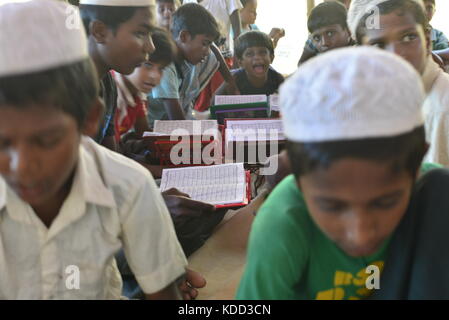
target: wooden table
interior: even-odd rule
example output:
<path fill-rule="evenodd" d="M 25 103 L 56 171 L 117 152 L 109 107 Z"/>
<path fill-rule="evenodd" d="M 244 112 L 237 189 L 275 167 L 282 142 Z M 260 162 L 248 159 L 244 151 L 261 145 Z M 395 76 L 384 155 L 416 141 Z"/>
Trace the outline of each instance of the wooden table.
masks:
<path fill-rule="evenodd" d="M 205 277 L 207 284 L 205 288 L 199 290 L 199 294 L 197 300 L 233 300 L 245 266 L 248 238 L 251 226 L 254 218 L 254 214 L 262 204 L 267 193 L 263 192 L 257 197 L 247 206 L 236 211 L 227 213 L 233 215 L 230 219 L 223 221 L 216 229 L 213 234 L 201 248 L 190 256 L 188 267 L 200 273 Z"/>

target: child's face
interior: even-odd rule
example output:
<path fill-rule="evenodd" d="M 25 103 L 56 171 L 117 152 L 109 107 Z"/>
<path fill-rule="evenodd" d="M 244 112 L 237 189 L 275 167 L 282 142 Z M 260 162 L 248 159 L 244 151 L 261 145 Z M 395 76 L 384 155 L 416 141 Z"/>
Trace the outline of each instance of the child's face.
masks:
<path fill-rule="evenodd" d="M 239 64 L 246 72 L 250 77 L 257 78 L 265 78 L 271 63 L 272 63 L 274 57 L 271 54 L 268 48 L 264 47 L 249 47 L 243 52 L 242 59 L 239 59 Z"/>
<path fill-rule="evenodd" d="M 430 54 L 430 50 L 428 47 L 430 42 L 429 35 L 424 29 L 422 25 L 418 24 L 411 13 L 407 13 L 400 15 L 396 11 L 385 15 L 381 15 L 379 21 L 380 28 L 376 29 L 375 28 L 367 29 L 365 35 L 362 40 L 362 44 L 376 46 L 380 48 L 396 54 L 402 57 L 413 65 L 418 72 L 422 74 L 424 71 L 428 54 Z"/>
<path fill-rule="evenodd" d="M 257 0 L 252 0 L 246 3 L 248 4 L 242 9 L 241 8 L 240 14 L 242 25 L 247 25 L 254 24 L 256 20 L 257 16 Z"/>
<path fill-rule="evenodd" d="M 327 169 L 319 169 L 300 177 L 298 184 L 304 195 L 311 217 L 323 232 L 347 254 L 354 257 L 369 256 L 376 252 L 387 238 L 393 233 L 405 213 L 409 203 L 413 182 L 412 176 L 404 170 L 400 173 L 394 175 L 391 170 L 391 164 L 386 164 L 365 160 L 346 158 L 335 162 Z"/>
<path fill-rule="evenodd" d="M 166 2 L 162 2 L 158 1 L 157 4 L 157 22 L 159 27 L 169 30 L 172 20 L 172 16 L 176 8 L 174 3 Z"/>
<path fill-rule="evenodd" d="M 149 8 L 142 8 L 137 10 L 132 18 L 119 26 L 115 33 L 111 30 L 107 31 L 103 53 L 104 58 L 109 67 L 122 74 L 131 74 L 135 68 L 141 65 L 155 49 L 154 45 L 151 38 L 151 31 L 153 27 L 152 15 Z"/>
<path fill-rule="evenodd" d="M 148 93 L 155 87 L 160 83 L 163 73 L 163 71 L 166 66 L 166 64 L 151 62 L 150 60 L 149 62 L 143 63 L 140 67 L 136 68 L 132 74 L 127 77 L 133 85 L 137 90 L 144 93 Z"/>
<path fill-rule="evenodd" d="M 179 39 L 181 41 L 176 41 L 185 59 L 190 63 L 194 65 L 198 64 L 204 60 L 210 53 L 210 47 L 214 40 L 212 36 L 201 34 L 192 37 L 189 32 L 183 30 L 180 34 Z"/>
<path fill-rule="evenodd" d="M 314 45 L 320 53 L 323 53 L 330 50 L 342 47 L 348 46 L 350 39 L 349 31 L 338 24 L 336 24 L 316 29 L 312 34 L 312 41 Z"/>
<path fill-rule="evenodd" d="M 432 1 L 425 1 L 424 4 L 425 4 L 426 14 L 427 17 L 429 22 L 431 21 L 434 15 L 436 10 L 435 5 Z"/>
<path fill-rule="evenodd" d="M 80 130 L 75 119 L 66 113 L 53 107 L 48 107 L 40 105 L 32 105 L 21 108 L 4 106 L 0 109 L 0 173 L 9 185 L 22 199 L 33 207 L 37 207 L 48 204 L 64 190 L 73 172 L 78 159 L 78 152 L 80 140 Z"/>

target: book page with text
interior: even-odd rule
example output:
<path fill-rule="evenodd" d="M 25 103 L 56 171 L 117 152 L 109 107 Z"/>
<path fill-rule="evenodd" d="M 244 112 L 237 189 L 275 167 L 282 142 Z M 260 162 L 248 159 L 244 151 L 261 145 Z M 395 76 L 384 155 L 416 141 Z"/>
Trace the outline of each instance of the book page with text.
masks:
<path fill-rule="evenodd" d="M 235 163 L 233 164 L 228 164 L 208 166 L 168 169 L 163 170 L 162 176 L 161 187 L 162 192 L 171 188 L 175 188 L 189 195 L 192 199 L 216 205 L 242 203 L 246 197 L 246 174 L 242 163 Z"/>

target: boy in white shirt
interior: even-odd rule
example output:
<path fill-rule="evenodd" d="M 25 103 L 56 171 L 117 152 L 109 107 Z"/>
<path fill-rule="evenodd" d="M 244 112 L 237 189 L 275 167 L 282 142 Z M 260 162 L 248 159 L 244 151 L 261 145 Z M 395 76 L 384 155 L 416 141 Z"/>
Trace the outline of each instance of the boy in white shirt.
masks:
<path fill-rule="evenodd" d="M 0 299 L 120 299 L 122 282 L 113 255 L 123 246 L 129 263 L 147 298 L 173 299 L 181 296 L 175 281 L 185 273 L 186 260 L 175 234 L 172 222 L 159 190 L 149 172 L 138 164 L 97 144 L 85 135 L 96 135 L 103 108 L 98 96 L 98 82 L 94 66 L 89 58 L 86 38 L 77 9 L 65 3 L 51 0 L 35 0 L 22 3 L 10 3 L 0 6 L 0 145 L 0 280 Z"/>

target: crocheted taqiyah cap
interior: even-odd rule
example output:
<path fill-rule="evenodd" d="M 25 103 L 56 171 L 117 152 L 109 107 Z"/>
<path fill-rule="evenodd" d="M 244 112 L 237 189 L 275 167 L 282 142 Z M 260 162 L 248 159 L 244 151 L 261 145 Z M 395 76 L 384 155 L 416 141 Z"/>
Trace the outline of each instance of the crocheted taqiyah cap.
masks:
<path fill-rule="evenodd" d="M 425 97 L 424 89 L 420 76 L 410 64 L 398 56 L 373 47 L 366 46 L 336 49 L 312 59 L 300 67 L 280 88 L 280 104 L 284 127 L 284 133 L 289 140 L 299 142 L 319 142 L 341 140 L 347 140 L 393 136 L 406 133 L 424 124 L 421 108 Z"/>
<path fill-rule="evenodd" d="M 373 15 L 377 13 L 375 7 L 380 4 L 384 2 L 390 1 L 392 0 L 352 0 L 349 9 L 348 8 L 347 21 L 348 27 L 354 40 L 356 40 L 356 31 L 361 19 L 367 14 Z M 424 4 L 422 0 L 411 0 L 417 3 L 425 10 Z"/>
<path fill-rule="evenodd" d="M 87 41 L 84 29 L 79 14 L 78 8 L 62 1 L 48 0 L 31 0 L 33 1 L 9 2 L 0 2 L 0 77 L 12 75 L 28 74 L 74 63 L 88 58 Z"/>

